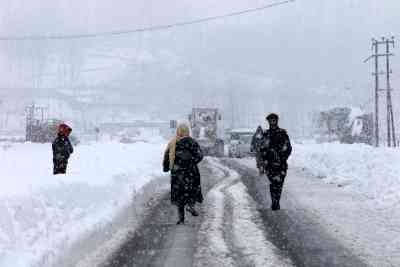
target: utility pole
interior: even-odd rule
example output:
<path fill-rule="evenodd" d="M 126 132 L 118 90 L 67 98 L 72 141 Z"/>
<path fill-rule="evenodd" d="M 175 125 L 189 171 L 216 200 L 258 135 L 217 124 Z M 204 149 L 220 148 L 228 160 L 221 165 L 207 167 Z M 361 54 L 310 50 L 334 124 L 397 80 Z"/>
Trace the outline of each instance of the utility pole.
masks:
<path fill-rule="evenodd" d="M 379 67 L 378 63 L 379 59 L 378 55 L 379 49 L 375 39 L 374 41 L 373 39 L 373 46 L 375 49 L 374 60 L 375 58 L 375 131 L 376 145 L 378 148 L 379 144 Z"/>
<path fill-rule="evenodd" d="M 392 90 L 390 82 L 390 75 L 392 71 L 390 67 L 390 57 L 395 55 L 390 52 L 390 45 L 394 46 L 394 37 L 390 38 L 383 37 L 380 41 L 372 38 L 372 50 L 375 53 L 368 58 L 363 62 L 368 62 L 371 58 L 374 58 L 375 71 L 373 74 L 375 77 L 375 117 L 374 121 L 375 139 L 375 144 L 378 148 L 379 144 L 379 91 L 386 91 L 386 102 L 387 124 L 387 143 L 389 147 L 396 147 L 397 143 L 396 141 L 394 121 L 393 109 L 391 93 Z M 386 57 L 386 72 L 379 72 L 379 57 Z M 380 82 L 379 75 L 383 75 L 386 74 L 386 89 L 381 89 L 379 82 Z M 381 45 L 385 45 L 386 49 L 385 53 L 379 53 L 379 48 Z"/>
<path fill-rule="evenodd" d="M 394 43 L 394 39 L 392 36 L 391 40 L 387 39 L 385 39 L 386 43 L 386 67 L 387 89 L 387 111 L 388 137 L 388 145 L 389 147 L 393 145 L 393 147 L 396 147 L 397 143 L 396 141 L 395 130 L 393 111 L 392 99 L 391 92 L 392 90 L 390 80 L 390 75 L 392 71 L 390 67 L 390 46 L 391 44 L 394 48 L 395 41 Z"/>
<path fill-rule="evenodd" d="M 43 107 L 39 107 L 34 104 L 36 103 L 32 103 L 31 105 L 26 107 L 25 109 L 26 113 L 26 141 L 32 141 L 34 137 L 34 132 L 33 128 L 39 124 L 43 124 L 45 119 L 45 111 L 49 108 Z M 37 120 L 36 117 L 37 111 L 40 111 L 41 117 L 41 121 Z"/>
<path fill-rule="evenodd" d="M 26 141 L 32 141 L 33 123 L 34 119 L 35 105 L 34 103 L 30 106 L 26 107 Z"/>

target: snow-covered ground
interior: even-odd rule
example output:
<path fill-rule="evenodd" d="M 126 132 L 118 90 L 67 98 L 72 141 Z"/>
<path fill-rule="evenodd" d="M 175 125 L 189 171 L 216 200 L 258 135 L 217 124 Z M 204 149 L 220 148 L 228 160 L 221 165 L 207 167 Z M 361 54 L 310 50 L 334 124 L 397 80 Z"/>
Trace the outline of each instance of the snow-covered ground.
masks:
<path fill-rule="evenodd" d="M 359 144 L 348 145 L 331 143 L 323 144 L 306 143 L 301 144 L 294 144 L 294 150 L 289 162 L 289 170 L 284 189 L 284 194 L 288 199 L 282 203 L 283 209 L 290 206 L 288 202 L 293 202 L 292 206 L 298 205 L 300 210 L 305 209 L 311 217 L 320 224 L 334 237 L 372 266 L 399 266 L 400 262 L 400 163 L 400 150 L 391 148 L 376 148 Z M 240 159 L 240 163 L 255 168 L 254 159 Z"/>
<path fill-rule="evenodd" d="M 7 267 L 48 266 L 58 257 L 60 252 L 65 250 L 83 234 L 103 225 L 112 220 L 115 215 L 126 207 L 133 198 L 147 183 L 163 175 L 161 171 L 161 161 L 165 140 L 158 138 L 153 138 L 145 142 L 140 142 L 132 144 L 124 144 L 113 142 L 83 144 L 75 147 L 75 151 L 70 160 L 67 175 L 52 175 L 52 157 L 50 144 L 12 143 L 0 143 L 0 176 L 1 180 L 0 193 L 0 266 Z"/>
<path fill-rule="evenodd" d="M 329 183 L 335 184 L 347 190 L 355 191 L 364 195 L 376 204 L 380 208 L 392 208 L 400 205 L 400 149 L 392 148 L 377 148 L 362 144 L 354 144 L 350 145 L 346 144 L 331 143 L 319 144 L 307 143 L 309 144 L 295 144 L 292 156 L 289 161 L 290 166 L 303 168 L 314 176 L 318 177 Z"/>
<path fill-rule="evenodd" d="M 85 234 L 101 228 L 112 221 L 118 213 L 125 210 L 134 197 L 143 191 L 145 186 L 167 176 L 161 173 L 161 158 L 166 141 L 157 137 L 147 141 L 130 144 L 107 142 L 82 144 L 76 147 L 69 164 L 67 175 L 52 176 L 51 148 L 49 144 L 13 143 L 0 143 L 1 180 L 0 195 L 0 267 L 50 266 L 65 251 Z M 324 224 L 328 225 L 332 232 L 367 259 L 380 247 L 386 247 L 379 253 L 398 258 L 399 240 L 393 236 L 399 230 L 400 214 L 397 210 L 400 204 L 400 149 L 376 148 L 364 145 L 325 144 L 304 143 L 294 145 L 294 151 L 289 163 L 293 170 L 304 170 L 298 182 L 292 181 L 297 177 L 288 177 L 287 188 L 303 190 L 296 185 L 307 181 L 312 193 L 308 199 L 305 195 L 298 196 L 301 202 L 319 216 Z M 225 203 L 234 205 L 231 231 L 236 245 L 252 257 L 243 259 L 263 266 L 272 259 L 262 258 L 264 254 L 275 255 L 273 246 L 260 237 L 253 203 L 234 173 L 209 159 L 216 166 L 215 173 L 222 172 L 230 173 L 230 177 L 210 192 L 207 199 L 214 204 L 207 212 L 208 219 L 202 226 L 204 237 L 212 254 L 219 250 L 221 256 L 229 250 L 229 244 L 223 244 L 224 238 L 216 238 L 225 231 L 223 221 Z M 316 182 L 320 179 L 336 189 L 323 188 Z M 254 167 L 254 159 L 241 159 L 241 163 Z M 197 256 L 211 256 L 204 250 L 199 250 Z M 250 237 L 259 243 L 246 242 L 243 236 Z M 221 257 L 222 261 L 229 267 L 229 257 Z M 382 262 L 382 258 L 375 257 L 370 262 Z M 322 199 L 321 194 L 333 201 Z M 268 252 L 260 254 L 261 248 Z M 277 257 L 273 262 L 282 260 Z M 323 192 L 318 194 L 313 189 Z"/>
<path fill-rule="evenodd" d="M 400 205 L 400 149 L 383 147 L 377 148 L 368 145 L 360 144 L 350 144 L 328 143 L 317 144 L 313 142 L 304 142 L 300 144 L 296 142 L 293 146 L 293 152 L 288 162 L 290 167 L 298 168 L 302 169 L 312 176 L 321 179 L 327 183 L 336 185 L 344 190 L 356 192 L 364 196 L 380 209 L 389 209 Z M 240 161 L 250 166 L 254 165 L 254 159 L 249 158 Z"/>

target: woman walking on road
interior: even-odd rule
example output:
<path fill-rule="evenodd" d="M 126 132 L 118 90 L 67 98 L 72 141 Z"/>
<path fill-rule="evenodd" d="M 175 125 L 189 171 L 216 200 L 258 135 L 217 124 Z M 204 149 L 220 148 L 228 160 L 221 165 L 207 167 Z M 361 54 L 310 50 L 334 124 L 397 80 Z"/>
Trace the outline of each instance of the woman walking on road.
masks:
<path fill-rule="evenodd" d="M 194 216 L 198 216 L 198 212 L 195 210 L 194 206 L 196 202 L 202 203 L 203 199 L 200 181 L 200 173 L 197 164 L 203 159 L 203 155 L 199 145 L 190 135 L 189 127 L 185 124 L 180 124 L 177 129 L 176 135 L 177 136 L 170 141 L 164 154 L 163 167 L 164 172 L 171 171 L 171 202 L 178 207 L 178 211 L 179 219 L 177 224 L 183 224 L 185 217 L 185 208 Z"/>

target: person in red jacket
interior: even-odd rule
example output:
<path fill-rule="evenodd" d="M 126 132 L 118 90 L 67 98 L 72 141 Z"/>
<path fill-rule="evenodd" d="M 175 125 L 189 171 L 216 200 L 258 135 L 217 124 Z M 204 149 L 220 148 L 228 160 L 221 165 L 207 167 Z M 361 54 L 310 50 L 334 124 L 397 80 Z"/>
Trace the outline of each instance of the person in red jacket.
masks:
<path fill-rule="evenodd" d="M 56 137 L 52 144 L 53 158 L 53 175 L 60 174 L 65 174 L 66 172 L 69 157 L 73 152 L 73 148 L 69 139 L 69 136 L 72 131 L 71 127 L 65 124 L 61 124 L 58 128 L 58 132 Z"/>

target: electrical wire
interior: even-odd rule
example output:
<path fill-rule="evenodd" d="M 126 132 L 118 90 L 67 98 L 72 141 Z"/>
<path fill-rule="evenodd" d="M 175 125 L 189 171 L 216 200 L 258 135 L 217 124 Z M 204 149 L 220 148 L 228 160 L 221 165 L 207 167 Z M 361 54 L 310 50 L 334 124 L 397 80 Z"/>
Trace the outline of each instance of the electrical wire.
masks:
<path fill-rule="evenodd" d="M 0 41 L 22 41 L 29 40 L 33 41 L 42 40 L 51 40 L 74 39 L 93 38 L 131 34 L 144 32 L 148 32 L 166 30 L 177 27 L 181 27 L 190 25 L 203 23 L 211 21 L 220 20 L 225 18 L 243 15 L 248 13 L 252 13 L 279 6 L 287 4 L 296 1 L 294 0 L 285 0 L 254 8 L 228 13 L 226 14 L 207 17 L 176 23 L 152 26 L 127 30 L 114 31 L 104 32 L 75 34 L 67 35 L 38 35 L 16 36 L 0 36 Z"/>

